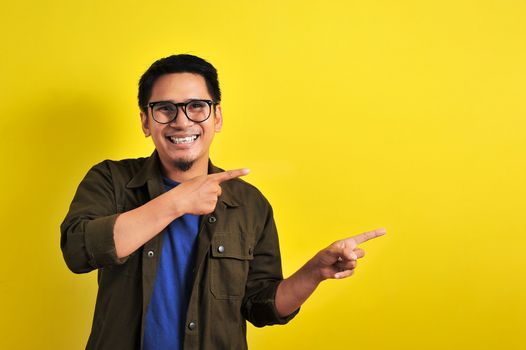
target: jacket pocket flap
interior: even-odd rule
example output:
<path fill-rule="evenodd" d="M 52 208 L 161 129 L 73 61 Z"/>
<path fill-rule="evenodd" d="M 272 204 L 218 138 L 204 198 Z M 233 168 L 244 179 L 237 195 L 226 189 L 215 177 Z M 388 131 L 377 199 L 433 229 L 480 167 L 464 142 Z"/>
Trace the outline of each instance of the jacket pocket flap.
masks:
<path fill-rule="evenodd" d="M 243 234 L 239 233 L 218 233 L 220 232 L 214 234 L 211 246 L 211 253 L 214 258 L 232 258 L 242 260 L 253 260 L 253 247 L 247 243 Z"/>

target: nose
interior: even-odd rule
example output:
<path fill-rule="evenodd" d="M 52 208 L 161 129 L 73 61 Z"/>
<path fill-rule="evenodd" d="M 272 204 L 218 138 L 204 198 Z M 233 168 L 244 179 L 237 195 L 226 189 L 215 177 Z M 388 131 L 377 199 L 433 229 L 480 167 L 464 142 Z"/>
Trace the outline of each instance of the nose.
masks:
<path fill-rule="evenodd" d="M 176 128 L 185 128 L 189 126 L 194 124 L 194 122 L 189 119 L 186 115 L 184 111 L 184 107 L 182 106 L 177 106 L 178 110 L 178 112 L 176 118 L 169 123 L 170 126 Z"/>

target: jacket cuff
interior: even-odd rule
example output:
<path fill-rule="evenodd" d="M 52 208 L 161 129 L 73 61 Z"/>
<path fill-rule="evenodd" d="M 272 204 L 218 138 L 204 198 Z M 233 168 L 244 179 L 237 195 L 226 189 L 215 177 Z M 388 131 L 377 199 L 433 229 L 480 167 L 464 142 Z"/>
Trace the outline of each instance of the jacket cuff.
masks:
<path fill-rule="evenodd" d="M 275 297 L 280 281 L 277 281 L 259 293 L 257 297 L 249 299 L 246 306 L 249 311 L 248 315 L 248 319 L 255 327 L 262 327 L 267 325 L 282 324 L 288 323 L 299 312 L 300 308 L 285 317 L 281 317 L 278 312 L 275 305 Z"/>
<path fill-rule="evenodd" d="M 96 268 L 98 268 L 110 265 L 121 264 L 125 262 L 128 258 L 119 259 L 117 256 L 114 239 L 114 233 L 113 231 L 116 218 L 120 214 L 114 214 L 109 216 L 97 218 L 89 221 L 86 225 L 85 230 L 85 243 L 90 265 Z"/>

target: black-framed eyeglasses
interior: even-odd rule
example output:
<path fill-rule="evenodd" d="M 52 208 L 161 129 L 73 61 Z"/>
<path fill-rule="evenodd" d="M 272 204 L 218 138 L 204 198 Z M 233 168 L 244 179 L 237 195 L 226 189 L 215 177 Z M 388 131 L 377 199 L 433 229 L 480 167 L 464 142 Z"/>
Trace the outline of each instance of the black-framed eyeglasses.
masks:
<path fill-rule="evenodd" d="M 151 110 L 153 119 L 160 124 L 168 124 L 177 118 L 180 106 L 188 119 L 194 122 L 199 123 L 206 121 L 211 116 L 212 107 L 218 104 L 211 100 L 196 99 L 185 102 L 177 103 L 170 101 L 161 101 L 151 102 L 147 105 Z"/>

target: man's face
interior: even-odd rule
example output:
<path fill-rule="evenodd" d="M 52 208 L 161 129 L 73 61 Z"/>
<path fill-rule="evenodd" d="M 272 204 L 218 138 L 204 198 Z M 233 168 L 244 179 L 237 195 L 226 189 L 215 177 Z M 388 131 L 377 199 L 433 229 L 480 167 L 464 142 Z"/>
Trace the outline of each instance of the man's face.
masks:
<path fill-rule="evenodd" d="M 220 131 L 222 124 L 221 106 L 212 107 L 212 111 L 210 116 L 206 121 L 199 123 L 194 122 L 188 119 L 180 106 L 176 119 L 167 124 L 161 124 L 152 119 L 151 109 L 148 109 L 148 114 L 141 113 L 142 128 L 146 136 L 151 135 L 163 166 L 169 171 L 177 169 L 186 170 L 188 165 L 202 169 L 207 167 L 209 155 L 209 149 L 215 133 Z M 205 80 L 201 75 L 190 73 L 173 73 L 161 76 L 154 84 L 149 102 L 168 101 L 179 103 L 186 102 L 190 100 L 199 99 L 212 100 L 208 91 Z"/>

